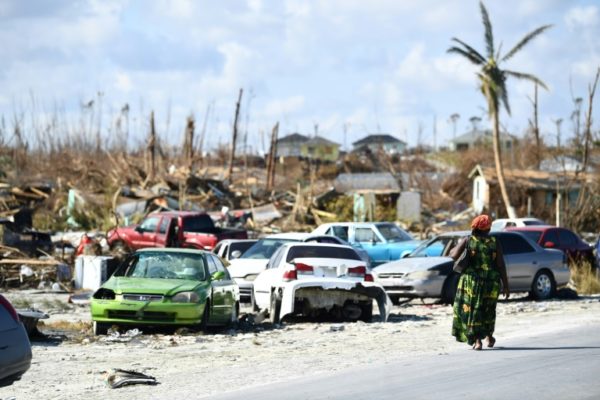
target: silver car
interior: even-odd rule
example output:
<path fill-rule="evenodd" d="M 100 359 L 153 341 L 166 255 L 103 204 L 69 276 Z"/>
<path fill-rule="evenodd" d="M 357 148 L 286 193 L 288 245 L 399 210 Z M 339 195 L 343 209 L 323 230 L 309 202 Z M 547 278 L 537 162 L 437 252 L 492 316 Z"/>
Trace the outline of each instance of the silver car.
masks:
<path fill-rule="evenodd" d="M 9 385 L 19 378 L 30 368 L 32 356 L 31 346 L 24 326 L 20 320 L 16 311 L 8 300 L 4 296 L 0 295 L 0 387 Z"/>
<path fill-rule="evenodd" d="M 444 303 L 453 303 L 459 276 L 452 271 L 453 261 L 448 254 L 461 238 L 469 234 L 467 231 L 442 234 L 424 243 L 403 259 L 383 264 L 371 270 L 375 280 L 382 285 L 393 302 L 398 303 L 400 298 L 441 298 Z M 511 292 L 529 292 L 534 299 L 546 299 L 554 295 L 556 288 L 567 284 L 570 278 L 570 273 L 564 253 L 558 250 L 541 248 L 537 243 L 518 233 L 508 232 L 494 232 L 490 234 L 498 239 L 503 250 Z M 432 257 L 427 254 L 440 254 Z"/>

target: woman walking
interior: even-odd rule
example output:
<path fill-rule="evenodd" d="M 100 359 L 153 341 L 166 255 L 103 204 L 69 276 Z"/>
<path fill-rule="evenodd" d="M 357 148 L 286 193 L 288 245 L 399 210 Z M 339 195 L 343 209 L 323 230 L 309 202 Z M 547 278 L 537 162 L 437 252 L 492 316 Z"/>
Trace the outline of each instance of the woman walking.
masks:
<path fill-rule="evenodd" d="M 469 264 L 464 269 L 459 280 L 453 307 L 453 318 L 452 335 L 456 337 L 457 341 L 466 342 L 476 350 L 482 350 L 482 339 L 487 338 L 487 347 L 493 347 L 495 343 L 494 333 L 496 314 L 496 306 L 500 290 L 500 279 L 502 283 L 504 296 L 508 299 L 509 289 L 505 264 L 500 244 L 495 237 L 489 236 L 491 225 L 491 218 L 486 215 L 479 215 L 471 222 L 472 234 L 464 239 L 451 251 L 450 255 L 455 261 L 460 256 L 466 245 L 470 255 Z"/>

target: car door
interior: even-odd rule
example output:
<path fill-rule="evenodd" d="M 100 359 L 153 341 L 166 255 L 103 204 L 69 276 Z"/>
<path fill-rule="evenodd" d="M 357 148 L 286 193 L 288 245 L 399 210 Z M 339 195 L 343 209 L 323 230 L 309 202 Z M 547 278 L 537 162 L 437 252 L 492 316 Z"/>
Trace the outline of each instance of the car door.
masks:
<path fill-rule="evenodd" d="M 169 225 L 172 219 L 169 217 L 165 217 L 163 216 L 158 226 L 155 238 L 155 247 L 167 247 L 167 239 L 168 241 L 167 233 L 169 229 Z"/>
<path fill-rule="evenodd" d="M 579 239 L 571 232 L 565 229 L 557 229 L 559 240 L 559 247 L 562 251 L 566 253 L 569 258 L 574 259 L 578 258 L 580 256 L 580 252 L 578 246 Z"/>
<path fill-rule="evenodd" d="M 136 249 L 148 247 L 156 247 L 156 238 L 157 232 L 161 218 L 160 216 L 150 216 L 145 219 L 142 222 L 137 228 L 136 231 L 138 234 L 134 236 L 132 241 Z"/>
<path fill-rule="evenodd" d="M 218 257 L 210 255 L 216 265 L 218 271 L 223 272 L 224 276 L 220 282 L 220 288 L 222 289 L 223 303 L 223 311 L 225 322 L 229 321 L 231 314 L 236 303 L 235 289 L 236 285 L 229 274 L 226 268 Z"/>
<path fill-rule="evenodd" d="M 277 249 L 269 260 L 264 271 L 260 272 L 253 283 L 253 292 L 256 305 L 261 309 L 265 309 L 269 307 L 270 303 L 271 290 L 278 284 L 281 284 L 280 280 L 282 272 L 278 268 L 288 247 L 284 245 Z"/>
<path fill-rule="evenodd" d="M 218 273 L 218 267 L 214 257 L 208 253 L 206 256 L 210 279 L 212 293 L 211 312 L 211 323 L 223 323 L 226 315 L 225 310 L 225 290 L 226 284 L 224 284 L 223 279 L 219 280 L 215 280 L 212 278 L 217 271 Z"/>
<path fill-rule="evenodd" d="M 365 226 L 363 227 L 354 227 L 354 239 L 360 246 L 363 249 L 368 253 L 374 265 L 376 265 L 390 261 L 389 252 L 389 248 L 383 241 L 372 227 Z"/>
<path fill-rule="evenodd" d="M 511 291 L 526 290 L 530 290 L 533 279 L 539 268 L 539 255 L 535 248 L 529 244 L 523 236 L 513 233 L 504 233 L 497 236 L 501 245 L 504 256 L 507 272 L 510 289 Z"/>

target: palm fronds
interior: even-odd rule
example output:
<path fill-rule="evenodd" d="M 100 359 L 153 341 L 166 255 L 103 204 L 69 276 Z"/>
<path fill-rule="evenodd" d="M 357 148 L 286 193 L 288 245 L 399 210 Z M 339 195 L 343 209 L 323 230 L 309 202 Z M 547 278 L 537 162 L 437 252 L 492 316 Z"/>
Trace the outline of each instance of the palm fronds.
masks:
<path fill-rule="evenodd" d="M 547 85 L 546 87 L 545 83 L 535 76 L 531 74 L 518 72 L 509 70 L 503 70 L 504 73 L 515 78 L 524 80 L 528 80 L 538 84 L 540 86 L 547 90 L 548 90 Z"/>
<path fill-rule="evenodd" d="M 494 57 L 494 49 L 493 36 L 492 27 L 487 10 L 482 2 L 480 2 L 480 6 L 482 17 L 483 22 L 485 30 L 485 40 L 487 55 L 490 59 Z"/>
<path fill-rule="evenodd" d="M 454 46 L 449 48 L 447 51 L 449 53 L 456 53 L 461 55 L 465 57 L 470 60 L 470 61 L 476 65 L 480 65 L 484 63 L 477 57 L 470 52 L 458 47 Z"/>
<path fill-rule="evenodd" d="M 530 41 L 537 36 L 553 26 L 549 24 L 550 25 L 545 25 L 538 28 L 528 34 L 511 49 L 502 59 L 503 62 L 509 59 L 513 56 Z"/>
<path fill-rule="evenodd" d="M 486 59 L 479 52 L 469 45 L 461 40 L 453 36 L 452 40 L 458 43 L 464 47 L 467 51 L 473 55 L 473 56 L 481 61 L 481 63 L 485 63 Z"/>

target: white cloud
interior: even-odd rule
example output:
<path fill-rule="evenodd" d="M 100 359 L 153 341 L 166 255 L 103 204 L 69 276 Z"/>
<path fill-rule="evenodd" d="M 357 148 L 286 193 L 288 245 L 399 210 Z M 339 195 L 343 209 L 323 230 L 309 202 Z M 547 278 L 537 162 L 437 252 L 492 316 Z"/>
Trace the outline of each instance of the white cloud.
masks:
<path fill-rule="evenodd" d="M 581 28 L 587 28 L 594 27 L 598 26 L 600 20 L 599 15 L 598 8 L 595 6 L 588 6 L 586 7 L 575 7 L 569 10 L 565 16 L 565 21 L 570 30 L 575 30 Z"/>
<path fill-rule="evenodd" d="M 269 118 L 278 118 L 282 116 L 299 112 L 303 108 L 305 104 L 305 97 L 298 95 L 282 99 L 270 101 L 265 105 L 263 115 Z"/>
<path fill-rule="evenodd" d="M 115 78 L 115 85 L 116 89 L 125 93 L 129 93 L 132 90 L 133 86 L 132 82 L 128 74 L 127 74 L 123 72 L 117 72 Z"/>

